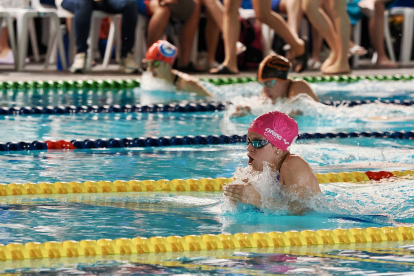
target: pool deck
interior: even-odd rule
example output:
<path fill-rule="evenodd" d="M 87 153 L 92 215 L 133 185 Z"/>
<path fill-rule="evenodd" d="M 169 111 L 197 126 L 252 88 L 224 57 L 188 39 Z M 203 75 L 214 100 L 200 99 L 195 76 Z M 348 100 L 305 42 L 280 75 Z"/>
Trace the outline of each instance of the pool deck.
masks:
<path fill-rule="evenodd" d="M 29 81 L 40 80 L 44 81 L 51 80 L 101 80 L 128 79 L 139 78 L 140 74 L 127 75 L 119 73 L 117 65 L 111 65 L 104 69 L 100 66 L 96 66 L 91 73 L 85 74 L 72 74 L 68 72 L 56 71 L 53 65 L 50 66 L 48 70 L 44 70 L 43 65 L 35 64 L 29 64 L 24 72 L 19 72 L 13 71 L 13 66 L 0 66 L 0 81 Z M 414 64 L 409 67 L 393 69 L 380 69 L 370 68 L 365 66 L 354 70 L 348 75 L 382 75 L 405 74 L 414 74 Z M 200 74 L 195 74 L 193 75 L 202 78 L 225 77 L 235 76 L 236 77 L 245 77 L 256 76 L 256 71 L 251 71 L 249 72 L 241 72 L 236 75 L 214 75 L 206 73 Z M 292 73 L 289 76 L 322 76 L 323 74 L 319 71 L 306 71 L 300 74 Z"/>

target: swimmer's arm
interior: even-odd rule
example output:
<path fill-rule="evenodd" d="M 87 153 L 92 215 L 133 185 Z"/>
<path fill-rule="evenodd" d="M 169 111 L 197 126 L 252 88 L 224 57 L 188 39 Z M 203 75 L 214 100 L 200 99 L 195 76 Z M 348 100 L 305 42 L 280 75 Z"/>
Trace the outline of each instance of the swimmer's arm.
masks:
<path fill-rule="evenodd" d="M 229 116 L 232 117 L 241 117 L 251 114 L 251 108 L 248 106 L 236 106 L 236 111 Z"/>
<path fill-rule="evenodd" d="M 195 93 L 199 96 L 207 96 L 211 97 L 212 95 L 202 83 L 198 79 L 191 76 L 187 74 L 181 73 L 179 75 L 180 77 L 177 83 L 177 90 L 191 93 Z"/>
<path fill-rule="evenodd" d="M 293 81 L 290 87 L 289 92 L 289 98 L 292 98 L 300 94 L 304 94 L 303 93 L 308 95 L 313 99 L 318 102 L 319 102 L 318 96 L 316 94 L 307 82 L 302 80 L 298 80 L 300 81 Z"/>

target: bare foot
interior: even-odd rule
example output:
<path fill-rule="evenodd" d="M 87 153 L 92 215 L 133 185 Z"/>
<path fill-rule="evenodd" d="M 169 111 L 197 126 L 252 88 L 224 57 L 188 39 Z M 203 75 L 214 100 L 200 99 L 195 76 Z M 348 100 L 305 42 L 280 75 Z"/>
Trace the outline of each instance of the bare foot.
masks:
<path fill-rule="evenodd" d="M 321 66 L 321 70 L 322 72 L 327 68 L 331 66 L 335 63 L 336 58 L 334 54 L 331 52 L 329 56 L 323 63 Z"/>
<path fill-rule="evenodd" d="M 379 68 L 397 68 L 397 64 L 392 61 L 391 60 L 387 58 L 382 58 L 384 59 L 378 59 L 376 63 L 376 67 Z"/>
<path fill-rule="evenodd" d="M 347 63 L 345 64 L 341 64 L 338 62 L 336 62 L 336 63 L 332 65 L 320 70 L 325 74 L 330 74 L 328 75 L 337 74 L 347 74 L 351 72 L 349 65 Z"/>
<path fill-rule="evenodd" d="M 209 72 L 212 74 L 237 74 L 239 72 L 237 66 L 235 68 L 222 64 L 215 68 L 211 68 Z"/>

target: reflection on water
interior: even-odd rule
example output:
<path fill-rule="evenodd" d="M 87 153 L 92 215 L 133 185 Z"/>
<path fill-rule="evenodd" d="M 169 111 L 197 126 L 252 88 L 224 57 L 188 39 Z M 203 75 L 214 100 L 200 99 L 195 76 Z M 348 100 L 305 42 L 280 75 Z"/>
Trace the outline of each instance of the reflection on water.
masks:
<path fill-rule="evenodd" d="M 0 273 L 17 273 L 21 275 L 110 275 L 242 275 L 278 275 L 282 274 L 305 275 L 412 275 L 414 271 L 414 258 L 410 255 L 414 245 L 406 242 L 400 243 L 383 243 L 342 245 L 340 249 L 336 246 L 275 248 L 269 249 L 241 249 L 195 252 L 186 252 L 155 254 L 143 254 L 137 255 L 67 258 L 63 268 L 61 259 L 30 260 L 32 267 L 34 264 L 37 268 L 25 268 L 26 261 L 14 262 L 3 262 Z"/>

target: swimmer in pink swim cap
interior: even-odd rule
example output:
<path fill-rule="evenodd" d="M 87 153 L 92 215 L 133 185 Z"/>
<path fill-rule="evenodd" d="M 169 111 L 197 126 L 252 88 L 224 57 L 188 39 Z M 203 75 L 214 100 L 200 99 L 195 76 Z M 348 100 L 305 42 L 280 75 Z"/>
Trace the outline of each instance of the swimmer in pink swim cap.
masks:
<path fill-rule="evenodd" d="M 195 93 L 200 96 L 213 96 L 202 83 L 196 78 L 185 73 L 172 69 L 176 56 L 177 58 L 178 51 L 176 47 L 167 41 L 163 40 L 159 40 L 151 46 L 146 53 L 145 62 L 147 66 L 147 71 L 151 73 L 153 77 L 161 79 L 175 86 L 177 90 L 191 93 Z"/>
<path fill-rule="evenodd" d="M 253 171 L 262 172 L 264 167 L 264 163 L 268 163 L 271 169 L 279 172 L 278 176 L 276 180 L 280 182 L 282 188 L 288 193 L 296 193 L 300 197 L 304 198 L 309 196 L 309 193 L 315 195 L 321 192 L 318 181 L 309 164 L 301 157 L 289 152 L 289 148 L 292 144 L 298 135 L 298 125 L 294 120 L 285 114 L 277 111 L 273 111 L 264 114 L 253 120 L 249 127 L 247 135 L 247 148 L 248 164 Z M 224 194 L 233 201 L 251 205 L 261 208 L 262 206 L 261 196 L 247 180 L 243 180 L 248 184 L 230 184 L 225 187 Z M 300 206 L 294 206 L 295 212 L 300 212 Z"/>

